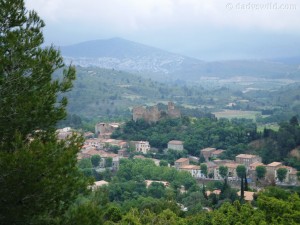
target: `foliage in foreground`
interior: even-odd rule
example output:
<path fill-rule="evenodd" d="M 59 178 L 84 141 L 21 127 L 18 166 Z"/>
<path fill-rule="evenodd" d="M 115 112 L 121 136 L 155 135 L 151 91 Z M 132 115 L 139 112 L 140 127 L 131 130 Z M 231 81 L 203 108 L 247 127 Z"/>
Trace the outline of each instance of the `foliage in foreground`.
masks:
<path fill-rule="evenodd" d="M 298 194 L 275 187 L 270 187 L 258 194 L 251 203 L 243 200 L 239 200 L 236 194 L 237 190 L 231 189 L 227 183 L 220 182 L 221 195 L 219 197 L 215 195 L 206 196 L 203 189 L 193 182 L 186 187 L 187 192 L 180 192 L 180 185 L 189 184 L 190 176 L 189 174 L 182 173 L 171 168 L 155 166 L 151 160 L 133 159 L 135 160 L 124 159 L 121 163 L 119 171 L 109 184 L 98 189 L 89 196 L 81 196 L 65 216 L 65 224 L 81 224 L 77 221 L 84 221 L 85 224 L 93 224 L 96 219 L 101 224 L 193 224 L 213 225 L 226 224 L 259 224 L 263 225 L 270 224 L 278 225 L 293 224 L 299 224 L 300 199 Z M 154 179 L 155 177 L 159 180 L 165 180 L 170 182 L 169 188 L 158 182 L 153 182 L 150 186 L 146 187 L 145 179 Z M 187 207 L 187 211 L 182 211 L 182 206 Z M 209 209 L 212 211 L 205 211 Z"/>
<path fill-rule="evenodd" d="M 258 208 L 254 208 L 250 203 L 240 203 L 238 200 L 232 203 L 224 202 L 221 207 L 212 211 L 202 211 L 189 215 L 177 210 L 173 207 L 167 208 L 161 208 L 150 199 L 142 199 L 126 211 L 122 210 L 124 206 L 116 205 L 112 203 L 100 201 L 98 197 L 103 195 L 106 189 L 100 189 L 94 193 L 93 197 L 74 207 L 73 211 L 68 213 L 68 224 L 79 224 L 76 221 L 80 214 L 80 221 L 85 221 L 85 224 L 92 224 L 96 217 L 101 224 L 135 224 L 139 225 L 143 224 L 167 224 L 174 225 L 178 224 L 187 225 L 216 225 L 223 224 L 228 225 L 232 224 L 249 225 L 256 225 L 254 224 L 265 225 L 269 224 L 278 225 L 295 225 L 300 223 L 300 199 L 298 194 L 286 192 L 278 188 L 271 188 L 259 194 L 256 202 Z M 142 208 L 141 205 L 148 205 Z M 148 207 L 151 205 L 155 207 Z"/>
<path fill-rule="evenodd" d="M 58 50 L 51 46 L 45 48 L 41 46 L 44 40 L 42 31 L 44 24 L 35 11 L 27 11 L 23 0 L 0 0 L 0 7 L 0 146 L 0 224 L 53 224 L 57 223 L 79 194 L 85 191 L 87 186 L 87 181 L 78 170 L 76 165 L 77 161 L 76 155 L 82 142 L 80 138 L 73 137 L 65 142 L 58 142 L 56 138 L 55 129 L 57 122 L 65 117 L 67 100 L 63 95 L 72 88 L 72 82 L 75 78 L 75 68 L 71 66 L 63 71 L 61 79 L 53 79 L 52 74 L 56 70 L 64 67 L 63 59 Z"/>

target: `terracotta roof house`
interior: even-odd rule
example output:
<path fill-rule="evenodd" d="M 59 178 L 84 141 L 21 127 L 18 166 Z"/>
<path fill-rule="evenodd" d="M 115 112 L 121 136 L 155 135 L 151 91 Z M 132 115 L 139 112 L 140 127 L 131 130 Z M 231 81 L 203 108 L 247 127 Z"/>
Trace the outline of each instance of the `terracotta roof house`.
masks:
<path fill-rule="evenodd" d="M 257 166 L 266 166 L 266 165 L 260 162 L 256 162 L 249 165 L 249 170 L 255 170 Z"/>
<path fill-rule="evenodd" d="M 280 162 L 273 162 L 271 163 L 266 165 L 267 173 L 266 175 L 266 179 L 270 182 L 276 181 L 277 175 L 277 169 L 279 169 L 282 165 L 282 163 Z"/>
<path fill-rule="evenodd" d="M 205 175 L 201 173 L 200 166 L 194 165 L 184 165 L 178 168 L 180 169 L 178 170 L 182 171 L 186 171 L 190 173 L 193 177 L 198 178 L 204 178 L 205 176 Z"/>
<path fill-rule="evenodd" d="M 240 154 L 235 157 L 235 158 L 237 163 L 245 165 L 248 169 L 249 167 L 249 165 L 256 162 L 261 162 L 262 160 L 260 156 L 248 154 Z"/>
<path fill-rule="evenodd" d="M 169 186 L 169 182 L 165 181 L 161 181 L 149 180 L 145 180 L 147 189 L 153 182 L 161 183 L 166 187 L 167 187 Z"/>
<path fill-rule="evenodd" d="M 220 157 L 225 151 L 226 150 L 223 150 L 219 149 L 221 150 L 216 150 L 211 153 L 211 157 L 215 157 L 216 158 Z"/>
<path fill-rule="evenodd" d="M 241 165 L 235 162 L 228 162 L 222 165 L 225 166 L 228 168 L 228 179 L 231 180 L 236 180 L 238 177 L 236 171 L 237 166 L 239 165 Z M 219 171 L 219 166 L 218 166 L 214 168 L 214 178 L 217 179 L 223 179 L 220 174 Z"/>
<path fill-rule="evenodd" d="M 206 195 L 208 196 L 212 194 L 220 195 L 221 194 L 221 190 L 217 189 L 218 190 L 210 191 L 206 191 Z"/>
<path fill-rule="evenodd" d="M 253 195 L 254 197 L 255 192 L 245 191 L 244 192 L 244 200 L 249 201 L 253 201 Z M 240 195 L 241 197 L 241 192 L 240 191 L 237 193 L 239 197 Z"/>
<path fill-rule="evenodd" d="M 172 140 L 168 142 L 168 149 L 171 149 L 181 151 L 184 149 L 183 146 L 183 142 L 178 140 Z"/>
<path fill-rule="evenodd" d="M 217 169 L 218 165 L 211 161 L 209 161 L 202 164 L 206 164 L 208 169 L 208 174 L 212 173 L 213 174 L 216 167 Z"/>
<path fill-rule="evenodd" d="M 281 166 L 277 169 L 282 168 L 283 168 L 287 170 L 287 174 L 285 180 L 282 182 L 287 183 L 292 183 L 296 184 L 298 179 L 297 178 L 297 170 L 295 168 L 288 166 Z M 277 170 L 276 173 L 276 180 L 278 180 L 277 177 Z"/>
<path fill-rule="evenodd" d="M 260 162 L 256 162 L 249 165 L 248 173 L 248 177 L 252 179 L 250 180 L 257 180 L 257 176 L 256 167 L 261 166 L 267 167 L 266 166 L 266 165 Z"/>
<path fill-rule="evenodd" d="M 150 150 L 150 145 L 148 141 L 138 141 L 137 143 L 136 141 L 135 147 L 135 151 L 138 152 L 142 152 L 140 153 L 147 154 Z"/>
<path fill-rule="evenodd" d="M 216 151 L 216 148 L 205 148 L 201 150 L 200 149 L 200 154 L 204 157 L 206 161 L 208 161 L 214 151 Z"/>
<path fill-rule="evenodd" d="M 185 165 L 189 165 L 189 158 L 181 158 L 177 160 L 176 160 L 174 164 L 175 168 L 178 169 L 183 166 Z"/>
<path fill-rule="evenodd" d="M 98 188 L 104 185 L 108 185 L 110 183 L 103 180 L 100 181 L 97 181 L 93 183 L 95 184 L 91 186 L 91 189 L 94 191 Z"/>
<path fill-rule="evenodd" d="M 282 163 L 280 162 L 273 162 L 267 165 L 269 167 L 274 167 L 272 168 L 282 166 Z"/>

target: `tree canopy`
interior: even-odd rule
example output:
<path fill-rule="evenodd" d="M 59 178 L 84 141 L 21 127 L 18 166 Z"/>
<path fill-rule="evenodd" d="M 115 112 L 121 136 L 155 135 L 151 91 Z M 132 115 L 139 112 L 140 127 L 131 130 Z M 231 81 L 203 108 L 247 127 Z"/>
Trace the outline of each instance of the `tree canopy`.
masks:
<path fill-rule="evenodd" d="M 236 169 L 236 170 L 238 177 L 242 179 L 242 177 L 243 179 L 246 173 L 246 167 L 243 165 L 238 165 Z"/>
<path fill-rule="evenodd" d="M 286 179 L 287 173 L 288 172 L 286 168 L 279 168 L 277 171 L 277 177 L 280 182 L 282 182 Z"/>
<path fill-rule="evenodd" d="M 221 176 L 221 177 L 225 179 L 228 175 L 228 167 L 226 166 L 221 165 L 219 168 L 219 173 Z"/>
<path fill-rule="evenodd" d="M 241 121 L 236 119 L 230 120 L 225 119 L 201 118 L 191 120 L 185 117 L 178 119 L 165 119 L 153 124 L 148 124 L 145 120 L 129 121 L 123 127 L 115 131 L 112 136 L 114 138 L 119 138 L 127 140 L 145 140 L 149 141 L 150 145 L 157 148 L 162 149 L 167 148 L 167 143 L 171 140 L 182 140 L 184 143 L 184 147 L 188 152 L 190 154 L 195 156 L 199 155 L 199 150 L 208 146 L 212 146 L 218 148 L 226 149 L 226 156 L 233 159 L 235 155 L 243 152 L 244 146 L 257 137 L 256 126 L 252 121 Z"/>
<path fill-rule="evenodd" d="M 265 166 L 258 166 L 254 169 L 256 170 L 256 174 L 258 179 L 261 179 L 265 177 L 267 171 Z"/>

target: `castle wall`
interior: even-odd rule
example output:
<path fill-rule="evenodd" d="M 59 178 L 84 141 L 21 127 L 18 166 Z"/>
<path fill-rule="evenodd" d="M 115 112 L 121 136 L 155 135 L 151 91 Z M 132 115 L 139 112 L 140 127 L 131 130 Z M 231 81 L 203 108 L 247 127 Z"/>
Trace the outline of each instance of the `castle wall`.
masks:
<path fill-rule="evenodd" d="M 180 110 L 176 109 L 174 104 L 173 102 L 169 102 L 168 105 L 168 110 L 167 112 L 159 110 L 157 105 L 148 108 L 144 108 L 143 106 L 134 107 L 133 110 L 133 119 L 135 122 L 139 119 L 143 119 L 148 122 L 156 122 L 162 119 L 162 115 L 165 114 L 169 117 L 172 118 L 177 118 L 181 117 L 181 113 Z"/>

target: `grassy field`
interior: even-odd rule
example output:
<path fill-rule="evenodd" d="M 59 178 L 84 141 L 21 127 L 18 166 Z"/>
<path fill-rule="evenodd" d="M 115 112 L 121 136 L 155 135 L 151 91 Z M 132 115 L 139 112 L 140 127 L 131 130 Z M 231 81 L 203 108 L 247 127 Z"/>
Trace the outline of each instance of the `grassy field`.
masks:
<path fill-rule="evenodd" d="M 272 123 L 268 124 L 258 124 L 257 129 L 258 132 L 263 132 L 264 128 L 270 129 L 276 131 L 280 130 L 279 129 L 279 125 L 276 123 Z"/>
<path fill-rule="evenodd" d="M 224 111 L 216 112 L 213 114 L 218 118 L 225 118 L 229 119 L 236 118 L 242 118 L 251 119 L 255 121 L 256 115 L 261 115 L 261 112 L 257 111 L 250 111 L 232 110 L 222 110 Z"/>
<path fill-rule="evenodd" d="M 226 119 L 239 118 L 252 119 L 255 123 L 256 117 L 256 115 L 260 115 L 261 117 L 261 112 L 257 111 L 249 111 L 231 110 L 222 110 L 224 111 L 216 112 L 214 113 L 217 118 L 228 118 Z M 278 132 L 279 126 L 277 123 L 270 123 L 268 124 L 257 124 L 257 131 L 259 132 L 263 132 L 264 128 L 271 129 Z"/>

